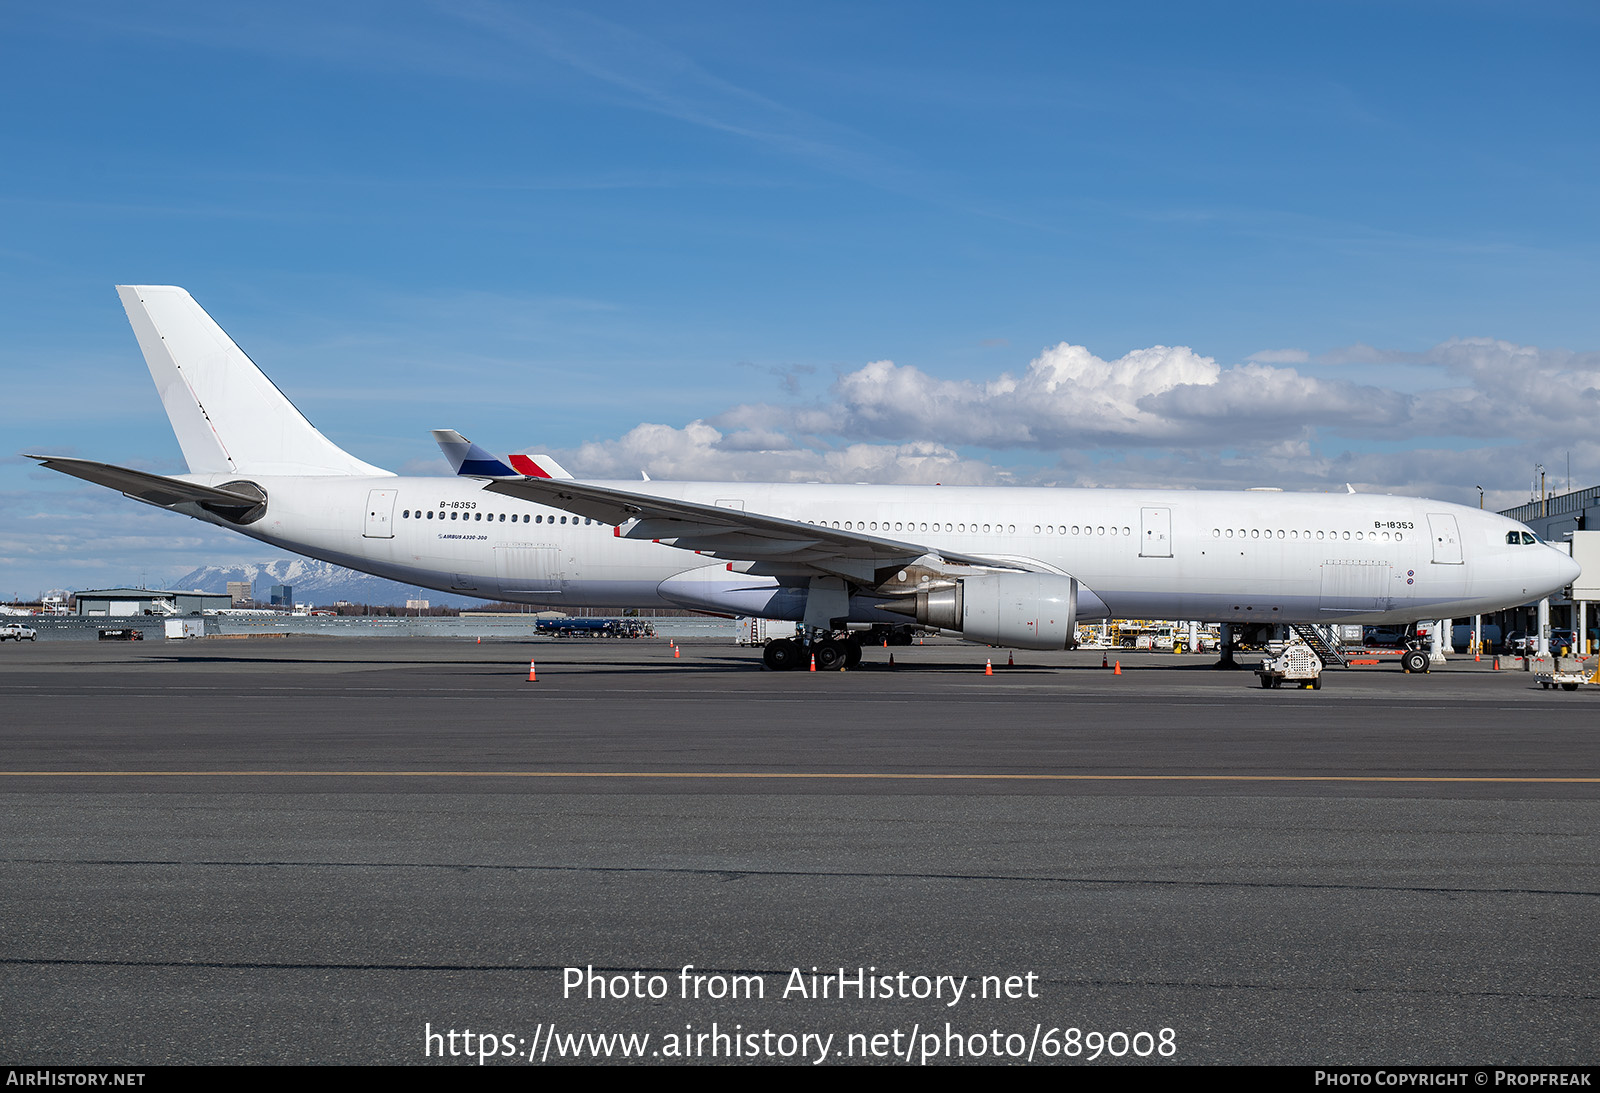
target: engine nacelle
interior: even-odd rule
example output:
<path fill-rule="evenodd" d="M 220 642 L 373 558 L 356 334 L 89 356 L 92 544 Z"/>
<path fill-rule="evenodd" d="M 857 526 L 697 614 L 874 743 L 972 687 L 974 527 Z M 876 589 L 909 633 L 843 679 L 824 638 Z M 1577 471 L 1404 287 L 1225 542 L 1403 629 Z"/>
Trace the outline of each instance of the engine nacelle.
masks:
<path fill-rule="evenodd" d="M 951 585 L 880 605 L 883 609 L 915 618 L 921 624 L 959 633 L 964 640 L 1022 649 L 1057 650 L 1073 646 L 1078 609 L 1078 580 L 1069 576 L 1029 573 L 998 573 L 959 578 Z"/>

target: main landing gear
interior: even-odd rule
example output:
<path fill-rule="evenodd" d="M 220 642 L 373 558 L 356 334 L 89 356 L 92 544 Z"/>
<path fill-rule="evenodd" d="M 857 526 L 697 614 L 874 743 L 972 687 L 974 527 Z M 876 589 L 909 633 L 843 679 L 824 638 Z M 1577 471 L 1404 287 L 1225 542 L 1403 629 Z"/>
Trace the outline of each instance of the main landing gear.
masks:
<path fill-rule="evenodd" d="M 860 664 L 862 657 L 862 646 L 853 636 L 837 637 L 827 636 L 805 641 L 799 638 L 771 641 L 764 647 L 763 660 L 767 667 L 773 670 L 808 670 L 814 657 L 817 671 L 829 671 L 854 668 Z"/>

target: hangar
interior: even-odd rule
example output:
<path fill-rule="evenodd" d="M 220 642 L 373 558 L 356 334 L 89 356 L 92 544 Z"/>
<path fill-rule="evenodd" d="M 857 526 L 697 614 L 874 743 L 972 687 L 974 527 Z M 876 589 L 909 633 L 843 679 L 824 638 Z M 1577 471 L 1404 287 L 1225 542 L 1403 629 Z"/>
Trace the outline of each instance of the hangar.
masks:
<path fill-rule="evenodd" d="M 113 589 L 81 591 L 76 594 L 77 614 L 81 616 L 105 616 L 110 617 L 156 615 L 160 616 L 189 615 L 228 609 L 232 602 L 230 595 L 205 593 L 198 591 L 167 591 L 136 588 L 117 588 Z"/>

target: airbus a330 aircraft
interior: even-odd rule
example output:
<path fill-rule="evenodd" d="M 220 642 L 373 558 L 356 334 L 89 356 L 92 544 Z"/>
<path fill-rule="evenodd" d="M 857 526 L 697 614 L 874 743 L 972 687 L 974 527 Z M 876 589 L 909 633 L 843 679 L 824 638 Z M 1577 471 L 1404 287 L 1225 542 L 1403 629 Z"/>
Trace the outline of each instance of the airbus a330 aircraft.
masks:
<path fill-rule="evenodd" d="M 543 455 L 497 458 L 450 430 L 434 433 L 456 477 L 400 477 L 361 461 L 324 438 L 181 287 L 130 286 L 117 289 L 191 473 L 168 477 L 75 458 L 35 456 L 43 465 L 288 550 L 409 584 L 505 601 L 577 607 L 662 606 L 799 621 L 801 637 L 767 647 L 771 667 L 848 665 L 861 655 L 851 624 L 918 625 L 980 643 L 1026 649 L 1068 648 L 1080 619 L 1143 617 L 1221 622 L 1252 627 L 1335 622 L 1398 623 L 1473 615 L 1541 598 L 1571 583 L 1580 571 L 1572 560 L 1508 518 L 1452 504 L 1399 496 L 1169 490 L 580 481 Z"/>

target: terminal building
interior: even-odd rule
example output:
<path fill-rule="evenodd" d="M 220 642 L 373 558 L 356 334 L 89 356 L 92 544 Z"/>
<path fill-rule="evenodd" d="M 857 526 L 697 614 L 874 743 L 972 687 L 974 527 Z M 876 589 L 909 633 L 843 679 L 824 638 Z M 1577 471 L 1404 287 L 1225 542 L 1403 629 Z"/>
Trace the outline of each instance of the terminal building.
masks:
<path fill-rule="evenodd" d="M 76 594 L 76 613 L 81 616 L 123 617 L 152 615 L 165 616 L 183 616 L 228 609 L 232 603 L 230 595 L 188 591 L 167 591 L 132 588 L 81 591 Z"/>

